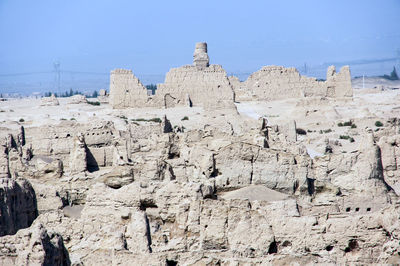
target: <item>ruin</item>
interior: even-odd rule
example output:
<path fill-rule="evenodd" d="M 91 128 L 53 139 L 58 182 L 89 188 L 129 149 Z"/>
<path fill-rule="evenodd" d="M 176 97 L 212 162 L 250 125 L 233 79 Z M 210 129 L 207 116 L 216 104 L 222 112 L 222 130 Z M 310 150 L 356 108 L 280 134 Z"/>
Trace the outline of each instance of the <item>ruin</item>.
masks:
<path fill-rule="evenodd" d="M 279 66 L 265 66 L 260 70 L 250 75 L 247 80 L 243 82 L 239 82 L 232 77 L 236 95 L 236 100 L 241 101 L 261 100 L 266 101 L 273 100 L 277 100 L 289 98 L 316 97 L 328 97 L 335 98 L 352 97 L 351 77 L 349 67 L 347 66 L 342 67 L 339 73 L 336 73 L 334 66 L 330 66 L 327 71 L 327 76 L 326 81 L 321 81 L 314 78 L 303 76 L 294 68 L 287 68 Z"/>
<path fill-rule="evenodd" d="M 202 69 L 208 67 L 209 67 L 209 58 L 207 50 L 207 43 L 203 42 L 199 42 L 201 43 L 196 43 L 195 49 L 193 57 L 193 65 L 197 67 L 198 69 Z"/>
<path fill-rule="evenodd" d="M 155 96 L 148 95 L 146 89 L 138 78 L 134 76 L 131 70 L 116 69 L 111 72 L 110 79 L 110 103 L 114 108 L 141 107 L 157 107 L 168 108 L 176 106 L 202 106 L 207 109 L 232 108 L 235 101 L 249 101 L 253 100 L 264 101 L 292 98 L 314 97 L 351 98 L 353 94 L 351 84 L 351 78 L 349 66 L 344 66 L 337 74 L 334 65 L 328 68 L 326 81 L 320 81 L 315 78 L 301 76 L 295 68 L 287 68 L 280 66 L 265 66 L 260 70 L 250 75 L 246 81 L 240 82 L 238 78 L 233 76 L 229 77 L 221 65 L 210 65 L 206 42 L 196 43 L 193 59 L 193 64 L 171 69 L 166 75 L 164 83 L 158 84 Z"/>
<path fill-rule="evenodd" d="M 144 107 L 148 97 L 147 90 L 140 81 L 137 77 L 135 77 L 131 70 L 117 69 L 111 71 L 110 80 L 110 104 L 115 108 L 140 107 Z"/>
<path fill-rule="evenodd" d="M 228 77 L 221 65 L 210 64 L 205 42 L 196 45 L 192 64 L 171 69 L 154 95 L 147 95 L 147 90 L 131 70 L 116 69 L 111 72 L 110 99 L 105 90 L 100 93 L 101 105 L 92 105 L 82 97 L 31 99 L 17 99 L 0 104 L 0 265 L 131 265 L 218 265 L 399 264 L 400 206 L 400 124 L 399 91 L 380 91 L 373 94 L 351 88 L 349 67 L 343 67 L 338 74 L 333 66 L 328 69 L 326 81 L 301 76 L 296 69 L 273 66 L 264 67 L 242 82 L 235 76 Z M 50 106 L 40 106 L 50 100 Z M 59 105 L 52 106 L 56 99 Z"/>

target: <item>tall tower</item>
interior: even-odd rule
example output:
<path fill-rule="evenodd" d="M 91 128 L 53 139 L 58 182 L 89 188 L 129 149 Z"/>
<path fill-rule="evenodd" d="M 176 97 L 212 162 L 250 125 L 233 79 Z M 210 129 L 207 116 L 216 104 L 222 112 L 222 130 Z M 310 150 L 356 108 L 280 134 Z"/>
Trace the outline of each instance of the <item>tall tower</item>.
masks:
<path fill-rule="evenodd" d="M 200 43 L 196 43 L 195 49 L 193 57 L 193 63 L 197 68 L 201 69 L 209 66 L 209 57 L 207 53 L 207 43 L 203 42 L 198 42 Z"/>

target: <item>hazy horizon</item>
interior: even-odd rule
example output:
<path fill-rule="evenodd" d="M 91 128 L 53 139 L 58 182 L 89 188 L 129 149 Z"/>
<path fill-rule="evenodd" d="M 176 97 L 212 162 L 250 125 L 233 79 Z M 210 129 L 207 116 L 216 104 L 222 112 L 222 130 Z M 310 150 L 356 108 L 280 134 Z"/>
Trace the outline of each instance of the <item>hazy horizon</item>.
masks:
<path fill-rule="evenodd" d="M 203 41 L 208 43 L 210 63 L 222 65 L 229 75 L 234 74 L 243 80 L 251 73 L 266 65 L 294 66 L 303 74 L 320 78 L 325 76 L 327 66 L 332 63 L 339 69 L 343 65 L 350 64 L 352 76 L 389 74 L 395 64 L 399 64 L 400 33 L 399 28 L 400 0 L 378 1 L 337 1 L 333 2 L 311 1 L 281 1 L 277 2 L 257 1 L 246 3 L 239 1 L 205 1 L 192 3 L 188 1 L 151 1 L 135 3 L 127 0 L 109 1 L 71 1 L 65 2 L 45 0 L 32 1 L 12 0 L 1 0 L 0 5 L 0 35 L 2 39 L 0 50 L 0 92 L 21 92 L 46 91 L 57 88 L 57 73 L 54 63 L 60 63 L 61 92 L 70 89 L 95 89 L 108 88 L 108 77 L 110 70 L 117 68 L 129 68 L 146 84 L 163 82 L 164 76 L 170 68 L 191 64 L 195 42 Z"/>

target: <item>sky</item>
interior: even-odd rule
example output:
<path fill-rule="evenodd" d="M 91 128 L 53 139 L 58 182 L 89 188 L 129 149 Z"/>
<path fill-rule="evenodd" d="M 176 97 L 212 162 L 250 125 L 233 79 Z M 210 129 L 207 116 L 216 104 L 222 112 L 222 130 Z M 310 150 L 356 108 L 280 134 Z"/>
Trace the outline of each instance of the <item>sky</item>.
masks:
<path fill-rule="evenodd" d="M 294 1 L 285 0 L 279 1 L 238 1 L 232 0 L 174 1 L 82 0 L 0 0 L 0 92 L 22 84 L 40 84 L 42 89 L 54 80 L 54 73 L 35 73 L 54 71 L 54 62 L 59 62 L 63 72 L 62 81 L 69 86 L 89 86 L 101 80 L 101 86 L 107 86 L 108 74 L 114 68 L 128 68 L 148 83 L 162 82 L 165 74 L 170 68 L 191 64 L 195 42 L 207 42 L 210 59 L 210 63 L 222 65 L 229 74 L 245 75 L 255 71 L 266 65 L 294 66 L 311 72 L 314 66 L 316 75 L 325 75 L 326 62 L 335 62 L 339 65 L 350 62 L 353 76 L 358 74 L 375 75 L 392 69 L 395 61 L 360 66 L 351 64 L 357 60 L 368 60 L 394 58 L 400 46 L 400 0 L 356 0 L 314 1 L 310 0 Z M 321 74 L 316 71 L 318 65 L 322 70 Z"/>

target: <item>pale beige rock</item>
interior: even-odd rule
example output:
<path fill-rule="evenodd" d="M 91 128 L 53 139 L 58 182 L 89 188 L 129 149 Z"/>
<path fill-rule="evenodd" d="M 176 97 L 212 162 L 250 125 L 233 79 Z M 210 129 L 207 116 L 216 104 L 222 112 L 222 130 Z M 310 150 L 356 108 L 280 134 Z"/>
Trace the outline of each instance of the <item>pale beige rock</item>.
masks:
<path fill-rule="evenodd" d="M 69 97 L 69 104 L 82 104 L 87 103 L 87 100 L 85 95 L 78 94 L 76 95 L 72 95 L 74 96 Z"/>
<path fill-rule="evenodd" d="M 132 168 L 124 166 L 120 166 L 113 168 L 111 172 L 107 173 L 103 178 L 104 178 L 104 183 L 108 186 L 115 189 L 121 188 L 123 186 L 131 183 L 134 181 L 133 170 Z"/>
<path fill-rule="evenodd" d="M 110 104 L 115 108 L 140 107 L 144 107 L 148 99 L 147 90 L 140 81 L 137 77 L 135 77 L 131 70 L 117 69 L 111 71 L 110 80 Z"/>
<path fill-rule="evenodd" d="M 172 68 L 166 75 L 165 82 L 157 86 L 156 96 L 164 101 L 165 108 L 172 107 L 178 105 L 187 105 L 187 98 L 189 97 L 193 106 L 202 106 L 209 109 L 228 108 L 233 108 L 234 93 L 224 69 L 219 65 L 212 65 L 200 69 L 195 66 L 188 66 L 190 65 L 177 68 Z"/>
<path fill-rule="evenodd" d="M 257 200 L 268 201 L 274 201 L 286 199 L 288 196 L 284 194 L 270 189 L 264 186 L 260 185 L 250 185 L 250 186 L 239 189 L 222 194 L 221 197 L 225 199 L 247 199 L 251 201 Z"/>
<path fill-rule="evenodd" d="M 70 265 L 70 262 L 68 254 L 64 246 L 62 237 L 58 234 L 47 230 L 42 224 L 38 223 L 30 228 L 21 230 L 15 235 L 0 238 L 0 251 L 1 249 L 0 262 L 1 265 L 51 265 Z"/>
<path fill-rule="evenodd" d="M 207 43 L 203 42 L 199 42 L 201 43 L 196 43 L 195 49 L 193 57 L 193 65 L 200 69 L 203 68 L 204 68 L 209 66 L 209 58 L 207 52 Z"/>
<path fill-rule="evenodd" d="M 0 146 L 0 178 L 6 178 L 10 177 L 9 165 L 8 152 L 8 148 L 6 144 L 4 143 L 3 142 Z"/>
<path fill-rule="evenodd" d="M 54 159 L 50 157 L 43 156 L 37 155 L 39 156 L 34 156 L 34 157 L 31 162 L 35 167 L 36 168 L 33 174 L 33 177 L 44 179 L 50 179 L 59 178 L 62 176 L 63 172 L 63 165 L 62 161 L 58 159 Z"/>
<path fill-rule="evenodd" d="M 326 81 L 319 81 L 314 78 L 303 76 L 294 68 L 286 68 L 279 66 L 265 66 L 260 70 L 250 75 L 248 79 L 241 84 L 234 80 L 235 85 L 236 101 L 257 100 L 276 100 L 288 98 L 319 97 L 331 97 L 340 98 L 353 96 L 353 91 L 351 85 L 351 78 L 350 71 L 348 66 L 344 66 L 339 73 L 336 73 L 334 65 L 328 68 Z"/>
<path fill-rule="evenodd" d="M 59 102 L 53 93 L 50 97 L 43 97 L 41 100 L 41 106 L 58 106 L 59 104 Z"/>
<path fill-rule="evenodd" d="M 83 134 L 79 135 L 74 138 L 74 146 L 70 156 L 69 168 L 72 173 L 78 173 L 83 172 L 87 170 L 86 147 L 85 138 Z"/>

